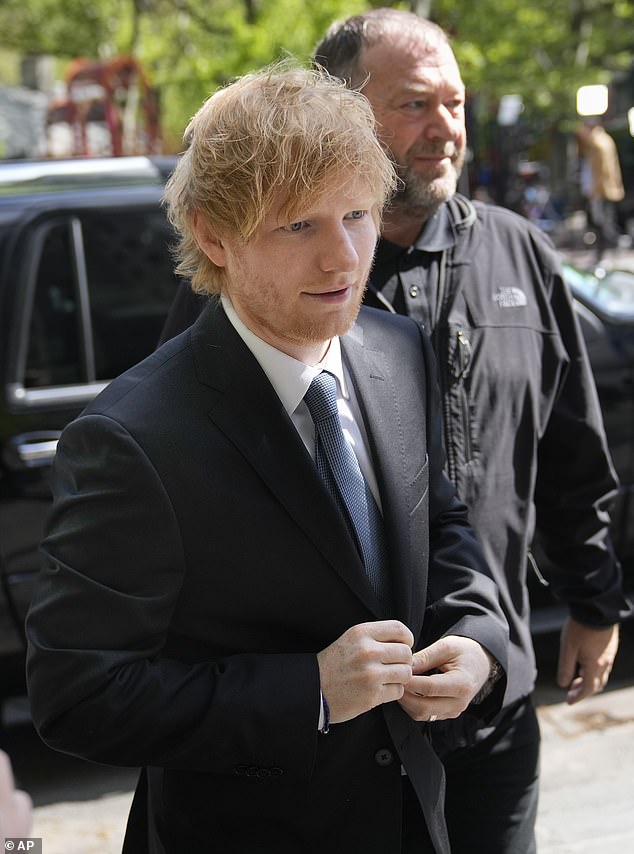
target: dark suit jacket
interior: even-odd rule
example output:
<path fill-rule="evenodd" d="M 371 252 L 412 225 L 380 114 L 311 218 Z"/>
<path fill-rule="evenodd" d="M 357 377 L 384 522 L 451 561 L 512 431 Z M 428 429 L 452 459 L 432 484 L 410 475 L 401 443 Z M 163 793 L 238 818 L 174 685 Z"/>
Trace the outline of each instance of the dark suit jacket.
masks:
<path fill-rule="evenodd" d="M 42 736 L 52 747 L 102 762 L 144 767 L 129 826 L 126 851 L 178 854 L 194 850 L 223 852 L 399 852 L 401 762 L 418 793 L 438 852 L 448 851 L 442 816 L 442 771 L 428 743 L 427 726 L 414 722 L 393 702 L 319 735 L 320 686 L 316 654 L 353 625 L 383 617 L 346 526 L 316 472 L 313 462 L 262 370 L 217 305 L 211 303 L 194 326 L 118 379 L 62 434 L 54 470 L 55 499 L 43 548 L 45 564 L 28 619 L 28 673 L 33 716 Z M 343 342 L 343 354 L 363 410 L 383 503 L 398 617 L 411 628 L 419 647 L 447 632 L 475 637 L 504 664 L 506 632 L 492 583 L 476 570 L 484 560 L 444 474 L 433 360 L 427 340 L 413 321 L 366 309 Z"/>

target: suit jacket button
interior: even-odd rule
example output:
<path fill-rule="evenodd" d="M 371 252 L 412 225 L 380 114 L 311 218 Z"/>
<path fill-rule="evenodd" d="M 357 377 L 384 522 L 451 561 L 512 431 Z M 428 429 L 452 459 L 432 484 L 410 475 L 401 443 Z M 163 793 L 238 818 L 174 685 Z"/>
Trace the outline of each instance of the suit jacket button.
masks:
<path fill-rule="evenodd" d="M 394 756 L 392 751 L 386 748 L 382 748 L 376 752 L 375 757 L 375 761 L 378 765 L 382 767 L 386 767 L 392 764 L 394 760 Z"/>

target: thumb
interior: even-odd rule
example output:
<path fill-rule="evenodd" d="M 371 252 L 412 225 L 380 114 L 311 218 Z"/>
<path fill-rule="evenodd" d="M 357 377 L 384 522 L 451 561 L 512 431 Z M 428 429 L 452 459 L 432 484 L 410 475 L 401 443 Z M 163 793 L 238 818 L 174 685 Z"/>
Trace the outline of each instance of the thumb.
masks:
<path fill-rule="evenodd" d="M 447 662 L 450 657 L 449 652 L 449 642 L 446 638 L 442 638 L 426 647 L 414 653 L 412 669 L 414 675 L 420 675 L 431 672 Z"/>

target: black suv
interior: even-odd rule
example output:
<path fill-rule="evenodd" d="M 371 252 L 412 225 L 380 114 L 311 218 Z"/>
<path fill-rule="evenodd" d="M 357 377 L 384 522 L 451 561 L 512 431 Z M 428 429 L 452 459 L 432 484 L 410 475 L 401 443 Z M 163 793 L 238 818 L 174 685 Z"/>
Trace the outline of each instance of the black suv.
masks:
<path fill-rule="evenodd" d="M 0 515 L 0 697 L 24 692 L 24 641 L 22 627 L 38 568 L 38 547 L 49 502 L 49 470 L 61 429 L 113 378 L 151 352 L 156 345 L 177 284 L 169 249 L 173 237 L 160 204 L 164 182 L 174 164 L 173 158 L 128 158 L 0 163 Z"/>

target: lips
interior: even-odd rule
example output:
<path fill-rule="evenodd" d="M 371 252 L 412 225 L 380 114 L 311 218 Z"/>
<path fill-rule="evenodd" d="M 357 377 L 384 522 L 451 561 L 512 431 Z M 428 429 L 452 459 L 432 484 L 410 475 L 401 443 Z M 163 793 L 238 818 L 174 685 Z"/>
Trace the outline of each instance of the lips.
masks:
<path fill-rule="evenodd" d="M 347 298 L 352 291 L 353 285 L 344 285 L 344 286 L 316 292 L 303 292 L 306 296 L 327 301 L 336 301 L 342 299 Z"/>
<path fill-rule="evenodd" d="M 453 147 L 448 150 L 444 148 L 439 150 L 435 149 L 418 151 L 413 153 L 413 159 L 418 160 L 423 160 L 439 162 L 443 160 L 448 159 L 454 162 L 457 157 L 457 150 Z"/>
<path fill-rule="evenodd" d="M 450 157 L 446 155 L 434 156 L 425 155 L 427 156 L 419 156 L 414 157 L 415 162 L 437 163 L 441 163 L 445 161 L 450 161 Z"/>

